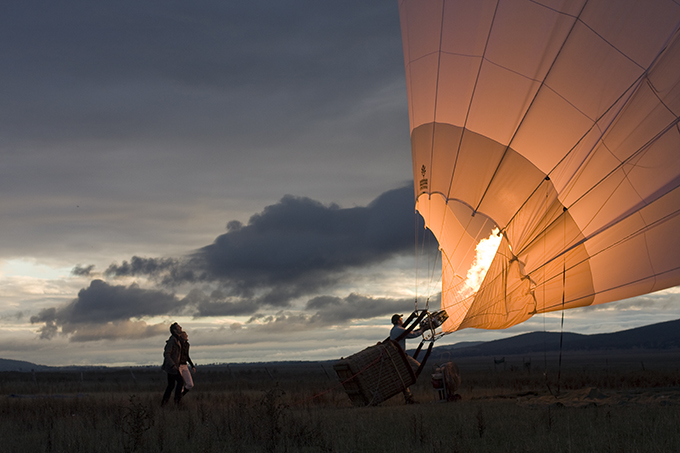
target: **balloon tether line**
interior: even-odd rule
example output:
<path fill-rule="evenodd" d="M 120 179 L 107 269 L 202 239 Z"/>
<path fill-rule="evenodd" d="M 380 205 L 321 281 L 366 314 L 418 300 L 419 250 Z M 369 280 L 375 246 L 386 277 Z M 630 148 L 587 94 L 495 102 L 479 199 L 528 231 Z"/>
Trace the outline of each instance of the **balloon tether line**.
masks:
<path fill-rule="evenodd" d="M 562 290 L 562 300 L 561 321 L 560 332 L 559 355 L 558 364 L 557 387 L 557 396 L 560 392 L 561 376 L 562 354 L 563 346 L 564 316 L 566 293 L 566 254 L 563 258 L 563 267 Z M 563 238 L 566 242 L 566 220 L 564 223 L 564 234 Z"/>
<path fill-rule="evenodd" d="M 560 392 L 561 374 L 562 357 L 563 343 L 563 336 L 564 316 L 565 294 L 566 265 L 564 263 L 563 272 L 563 283 L 562 306 L 561 317 L 560 340 L 558 368 L 557 391 L 558 396 Z"/>

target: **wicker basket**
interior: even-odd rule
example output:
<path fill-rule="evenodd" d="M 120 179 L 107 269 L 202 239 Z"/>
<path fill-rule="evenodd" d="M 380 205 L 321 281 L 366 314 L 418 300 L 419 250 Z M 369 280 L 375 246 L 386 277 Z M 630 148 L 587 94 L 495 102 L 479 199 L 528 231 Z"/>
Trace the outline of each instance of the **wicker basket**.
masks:
<path fill-rule="evenodd" d="M 403 391 L 416 382 L 416 376 L 404 352 L 398 344 L 388 338 L 384 341 L 346 358 L 342 358 L 335 364 L 334 368 L 354 406 L 363 406 L 376 405 Z"/>

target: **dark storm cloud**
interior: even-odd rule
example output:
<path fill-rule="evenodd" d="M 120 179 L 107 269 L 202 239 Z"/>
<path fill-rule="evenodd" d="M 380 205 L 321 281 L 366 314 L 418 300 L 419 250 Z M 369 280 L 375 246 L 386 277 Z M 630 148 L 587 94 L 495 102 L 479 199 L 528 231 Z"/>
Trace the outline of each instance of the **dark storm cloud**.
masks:
<path fill-rule="evenodd" d="M 157 275 L 165 271 L 176 268 L 179 260 L 171 258 L 162 258 L 158 259 L 154 258 L 144 258 L 134 256 L 129 262 L 125 261 L 120 265 L 112 264 L 105 272 L 106 275 L 115 277 L 140 275 L 153 276 Z"/>
<path fill-rule="evenodd" d="M 40 7 L 25 2 L 9 0 L 3 3 L 0 17 L 2 44 L 18 67 L 32 77 L 42 76 L 29 70 L 51 69 L 53 75 L 63 73 L 93 80 L 104 79 L 159 77 L 177 82 L 228 85 L 257 85 L 271 73 L 277 74 L 279 83 L 300 84 L 300 76 L 329 76 L 324 67 L 336 66 L 341 75 L 352 72 L 341 63 L 350 59 L 363 61 L 369 70 L 381 71 L 386 50 L 382 44 L 396 40 L 398 47 L 394 52 L 401 57 L 401 41 L 392 21 L 398 20 L 397 7 L 390 1 L 365 2 L 358 0 L 327 5 L 313 0 L 296 0 L 285 2 L 274 0 L 255 0 L 248 2 L 201 1 L 190 5 L 181 2 L 124 0 L 113 2 L 62 1 L 57 4 L 48 1 L 40 2 Z"/>
<path fill-rule="evenodd" d="M 104 274 L 109 277 L 142 277 L 151 279 L 162 287 L 174 288 L 180 285 L 194 285 L 183 299 L 172 292 L 111 284 L 95 279 L 69 305 L 45 309 L 31 319 L 32 324 L 41 323 L 41 337 L 50 338 L 59 333 L 70 334 L 73 341 L 84 341 L 100 338 L 114 338 L 116 332 L 139 337 L 165 331 L 159 326 L 148 326 L 136 320 L 144 317 L 181 314 L 200 317 L 253 315 L 256 320 L 264 316 L 260 311 L 268 307 L 286 308 L 294 298 L 311 297 L 305 308 L 306 313 L 260 320 L 261 324 L 272 325 L 283 317 L 290 323 L 312 326 L 318 325 L 345 324 L 350 321 L 388 315 L 411 305 L 411 301 L 376 298 L 353 294 L 343 299 L 319 295 L 347 277 L 348 270 L 359 271 L 405 253 L 413 253 L 414 228 L 422 229 L 422 224 L 416 227 L 412 186 L 386 191 L 365 207 L 342 208 L 336 205 L 327 206 L 311 199 L 286 196 L 278 203 L 251 217 L 248 223 L 230 222 L 226 232 L 209 245 L 184 258 L 133 258 L 118 265 L 113 263 Z M 73 272 L 85 275 L 93 269 L 77 266 Z M 221 288 L 208 292 L 202 289 L 209 286 Z"/>
<path fill-rule="evenodd" d="M 192 290 L 182 300 L 174 294 L 157 290 L 144 289 L 134 284 L 129 286 L 111 285 L 101 280 L 93 280 L 88 288 L 82 289 L 71 303 L 61 307 L 52 307 L 41 310 L 38 315 L 30 317 L 31 324 L 43 324 L 38 330 L 42 339 L 50 339 L 59 334 L 67 334 L 71 341 L 92 341 L 104 339 L 124 339 L 143 338 L 167 333 L 167 326 L 163 324 L 149 325 L 137 318 L 162 315 L 185 315 L 200 314 L 210 317 L 210 305 L 219 304 L 221 314 L 229 313 L 234 315 L 254 313 L 257 307 L 243 301 L 231 304 L 234 308 L 229 311 L 226 307 L 227 303 L 219 292 L 208 295 L 199 290 Z"/>
<path fill-rule="evenodd" d="M 149 326 L 140 321 L 134 322 L 133 318 L 179 313 L 184 309 L 184 303 L 174 295 L 161 291 L 144 289 L 134 285 L 128 286 L 114 286 L 100 280 L 93 280 L 88 288 L 82 289 L 78 294 L 77 298 L 67 305 L 59 308 L 54 307 L 41 310 L 39 314 L 30 318 L 31 323 L 45 323 L 39 330 L 42 339 L 50 339 L 59 332 L 72 335 L 71 339 L 75 341 L 82 340 L 83 336 L 88 339 L 96 339 L 116 337 L 140 338 L 158 334 L 159 326 Z M 97 337 L 96 333 L 98 327 L 107 334 Z"/>
<path fill-rule="evenodd" d="M 369 319 L 381 316 L 388 317 L 395 313 L 403 313 L 403 311 L 413 305 L 413 300 L 403 299 L 377 298 L 355 294 L 351 294 L 345 298 L 321 296 L 312 299 L 308 302 L 306 307 L 307 311 L 316 311 L 309 320 L 314 324 L 330 325 L 337 324 L 342 324 L 352 321 Z"/>
<path fill-rule="evenodd" d="M 59 334 L 68 335 L 70 341 L 81 342 L 89 341 L 144 338 L 167 333 L 167 326 L 163 324 L 151 325 L 135 319 L 145 316 L 198 313 L 202 316 L 251 315 L 257 307 L 245 301 L 233 303 L 218 300 L 225 296 L 215 293 L 208 295 L 198 290 L 191 291 L 185 298 L 180 300 L 175 295 L 158 291 L 142 289 L 134 285 L 128 287 L 111 285 L 96 279 L 89 287 L 80 291 L 77 298 L 67 305 L 59 308 L 53 307 L 41 310 L 39 314 L 30 318 L 31 324 L 43 324 L 38 330 L 42 339 L 50 339 Z M 351 294 L 345 298 L 321 296 L 309 300 L 306 306 L 307 313 L 266 315 L 261 313 L 254 314 L 248 323 L 257 325 L 257 329 L 265 331 L 293 331 L 303 329 L 312 329 L 332 325 L 345 325 L 351 322 L 382 316 L 387 317 L 396 312 L 400 312 L 412 304 L 412 300 L 402 299 L 378 298 L 356 294 Z M 233 330 L 241 325 L 232 325 Z"/>
<path fill-rule="evenodd" d="M 378 317 L 384 317 L 387 324 L 392 314 L 408 311 L 413 304 L 413 300 L 405 299 L 377 298 L 355 294 L 351 294 L 344 298 L 328 296 L 320 296 L 309 300 L 306 306 L 306 313 L 297 313 L 293 314 L 281 312 L 271 315 L 267 315 L 260 313 L 251 317 L 246 324 L 251 328 L 260 333 L 285 332 L 292 332 L 316 329 L 327 326 L 347 325 L 352 322 L 366 320 Z M 242 328 L 242 324 L 235 324 L 229 328 L 236 329 Z"/>
<path fill-rule="evenodd" d="M 201 315 L 234 314 L 248 312 L 242 301 L 248 301 L 253 307 L 264 306 L 286 307 L 292 299 L 316 293 L 341 281 L 347 270 L 365 267 L 382 262 L 399 254 L 413 251 L 415 213 L 412 187 L 408 186 L 383 193 L 366 207 L 342 208 L 336 205 L 327 206 L 308 198 L 285 196 L 279 203 L 267 207 L 260 213 L 252 216 L 246 225 L 230 221 L 227 233 L 218 237 L 214 243 L 199 250 L 185 260 L 144 258 L 135 257 L 119 265 L 111 265 L 105 273 L 110 276 L 143 276 L 161 279 L 163 284 L 172 286 L 188 283 L 215 282 L 220 284 L 225 294 L 223 298 L 212 297 L 210 301 L 199 304 Z"/>
<path fill-rule="evenodd" d="M 311 195 L 320 200 L 365 200 L 365 195 L 409 177 L 408 120 L 397 3 L 392 0 L 325 2 L 311 0 L 230 2 L 204 1 L 192 3 L 124 0 L 113 2 L 8 0 L 0 4 L 0 84 L 5 88 L 0 106 L 0 146 L 5 151 L 0 172 L 0 192 L 12 198 L 0 222 L 4 234 L 0 239 L 3 254 L 41 256 L 87 253 L 92 245 L 151 253 L 169 242 L 186 241 L 185 250 L 197 245 L 186 238 L 211 231 L 205 211 L 230 210 L 240 219 L 284 193 Z"/>
<path fill-rule="evenodd" d="M 77 265 L 71 270 L 71 274 L 77 276 L 85 276 L 85 277 L 93 275 L 93 272 L 95 267 L 94 265 L 80 266 L 82 265 Z"/>
<path fill-rule="evenodd" d="M 415 212 L 412 187 L 405 187 L 384 193 L 366 207 L 341 208 L 336 205 L 326 206 L 312 199 L 286 196 L 278 204 L 266 207 L 262 213 L 252 216 L 248 224 L 239 228 L 234 228 L 217 238 L 214 243 L 198 251 L 194 256 L 194 263 L 203 270 L 208 278 L 240 281 L 245 294 L 254 286 L 303 285 L 313 284 L 310 280 L 333 281 L 337 273 L 351 267 L 365 266 L 379 262 L 412 248 Z"/>
<path fill-rule="evenodd" d="M 205 127 L 221 123 L 229 117 L 241 118 L 245 112 L 264 120 L 273 110 L 269 107 L 276 96 L 285 97 L 288 108 L 285 117 L 276 112 L 278 121 L 267 126 L 285 133 L 293 124 L 297 130 L 302 116 L 311 119 L 326 111 L 353 106 L 351 102 L 384 83 L 386 74 L 404 76 L 396 5 L 392 1 L 327 3 L 310 0 L 234 2 L 206 1 L 191 3 L 151 1 L 88 2 L 72 0 L 60 2 L 24 2 L 9 0 L 0 7 L 0 53 L 6 56 L 3 63 L 13 71 L 0 71 L 2 85 L 14 87 L 5 94 L 0 115 L 11 136 L 31 131 L 33 138 L 99 137 L 150 136 L 162 131 L 174 135 L 179 131 L 205 132 Z M 341 95 L 329 104 L 328 86 Z M 239 109 L 226 109 L 237 102 Z"/>
<path fill-rule="evenodd" d="M 327 296 L 319 296 L 309 300 L 306 306 L 306 312 L 314 312 L 309 317 L 310 323 L 317 325 L 333 325 L 344 324 L 354 321 L 365 320 L 380 317 L 389 318 L 396 313 L 409 315 L 414 305 L 414 299 L 377 298 L 351 293 L 348 297 L 342 298 Z M 440 306 L 441 300 L 441 293 L 430 296 L 429 303 L 436 307 Z"/>

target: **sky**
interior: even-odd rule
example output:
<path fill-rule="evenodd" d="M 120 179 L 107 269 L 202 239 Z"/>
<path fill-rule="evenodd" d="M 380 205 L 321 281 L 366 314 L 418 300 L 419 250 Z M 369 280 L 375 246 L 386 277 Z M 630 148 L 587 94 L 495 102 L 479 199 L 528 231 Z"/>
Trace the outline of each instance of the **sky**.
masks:
<path fill-rule="evenodd" d="M 335 359 L 361 350 L 388 336 L 391 315 L 426 307 L 438 308 L 437 250 L 416 254 L 415 236 L 422 226 L 414 210 L 407 100 L 397 2 L 393 0 L 327 2 L 311 1 L 187 2 L 167 1 L 6 1 L 0 5 L 0 232 L 0 357 L 49 365 L 160 365 L 170 323 L 177 321 L 188 331 L 194 363 L 215 363 Z M 679 288 L 611 304 L 565 312 L 564 330 L 583 333 L 608 332 L 680 318 Z M 536 330 L 560 330 L 561 314 L 546 314 L 504 331 L 464 330 L 445 337 L 437 344 L 490 340 Z"/>

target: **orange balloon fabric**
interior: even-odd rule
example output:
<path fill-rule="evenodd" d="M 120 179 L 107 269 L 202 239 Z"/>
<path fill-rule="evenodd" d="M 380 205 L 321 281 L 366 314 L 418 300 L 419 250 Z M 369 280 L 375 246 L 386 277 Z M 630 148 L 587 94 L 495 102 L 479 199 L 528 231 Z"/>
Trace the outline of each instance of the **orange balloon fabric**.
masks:
<path fill-rule="evenodd" d="M 468 327 L 502 330 L 538 313 L 604 303 L 680 285 L 680 4 L 669 0 L 399 0 L 399 7 L 404 51 L 411 136 L 416 207 L 439 242 L 442 255 L 442 306 L 450 315 L 443 327 L 446 333 Z M 500 244 L 481 286 L 472 294 L 462 291 L 479 242 L 491 235 L 494 228 L 500 229 Z"/>

